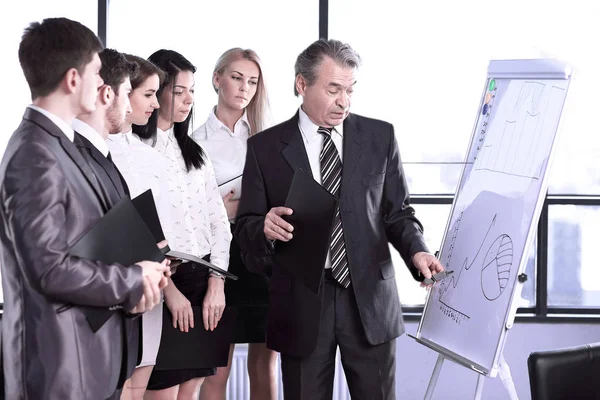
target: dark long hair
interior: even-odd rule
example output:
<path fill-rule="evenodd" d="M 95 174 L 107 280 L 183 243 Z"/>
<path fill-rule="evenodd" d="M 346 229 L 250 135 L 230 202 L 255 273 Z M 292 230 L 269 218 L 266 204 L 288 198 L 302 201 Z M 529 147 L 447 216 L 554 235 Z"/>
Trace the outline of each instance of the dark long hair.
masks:
<path fill-rule="evenodd" d="M 159 101 L 165 89 L 169 90 L 175 83 L 179 72 L 186 71 L 196 72 L 196 67 L 182 55 L 176 51 L 161 49 L 152 54 L 148 59 L 162 70 L 165 74 L 165 78 L 161 84 L 157 93 L 157 97 Z M 194 168 L 199 169 L 205 164 L 205 153 L 201 147 L 189 136 L 189 131 L 192 124 L 194 110 L 193 105 L 188 116 L 182 123 L 174 123 L 173 128 L 173 132 L 178 144 L 184 160 L 188 172 Z M 152 139 L 154 144 L 156 140 L 159 109 L 155 109 L 146 126 L 134 126 L 133 131 L 140 137 L 147 140 Z M 174 110 L 170 110 L 172 114 Z"/>
<path fill-rule="evenodd" d="M 138 70 L 134 75 L 130 76 L 132 91 L 136 89 L 146 81 L 151 75 L 157 75 L 159 79 L 159 87 L 162 85 L 165 79 L 165 73 L 152 62 L 137 56 L 129 54 L 125 54 L 125 56 L 130 62 L 134 62 L 138 66 Z M 158 112 L 153 112 L 147 123 L 155 127 L 157 126 L 158 116 Z M 140 132 L 144 130 L 145 125 L 140 125 L 132 124 L 132 130 L 136 135 L 140 136 Z"/>

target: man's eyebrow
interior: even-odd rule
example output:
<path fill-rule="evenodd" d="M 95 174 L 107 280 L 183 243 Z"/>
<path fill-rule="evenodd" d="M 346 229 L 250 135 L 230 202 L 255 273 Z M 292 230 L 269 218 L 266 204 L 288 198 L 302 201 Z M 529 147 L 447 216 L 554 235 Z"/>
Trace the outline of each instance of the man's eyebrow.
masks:
<path fill-rule="evenodd" d="M 328 86 L 333 87 L 340 88 L 344 88 L 344 86 L 338 83 L 332 82 L 331 81 L 328 85 Z M 350 86 L 350 87 L 355 85 L 357 81 L 354 81 Z"/>

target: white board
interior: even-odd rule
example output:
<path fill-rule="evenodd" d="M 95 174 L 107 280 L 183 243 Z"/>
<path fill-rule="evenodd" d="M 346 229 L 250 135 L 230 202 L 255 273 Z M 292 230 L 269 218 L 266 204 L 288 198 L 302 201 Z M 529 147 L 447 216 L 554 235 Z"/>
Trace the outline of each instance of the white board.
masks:
<path fill-rule="evenodd" d="M 455 361 L 492 376 L 496 374 L 507 329 L 513 322 L 522 286 L 517 277 L 525 268 L 530 245 L 534 237 L 547 187 L 548 167 L 556 139 L 558 127 L 570 80 L 570 70 L 566 65 L 554 60 L 503 60 L 491 62 L 473 133 L 441 247 L 440 260 L 447 270 L 454 270 L 453 275 L 434 286 L 429 293 L 416 336 L 417 340 Z"/>

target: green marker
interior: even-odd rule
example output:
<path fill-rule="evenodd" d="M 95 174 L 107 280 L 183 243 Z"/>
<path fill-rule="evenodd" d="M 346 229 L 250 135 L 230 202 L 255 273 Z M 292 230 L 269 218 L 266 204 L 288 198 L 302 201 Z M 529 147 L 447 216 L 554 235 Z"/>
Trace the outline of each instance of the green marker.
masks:
<path fill-rule="evenodd" d="M 493 91 L 495 88 L 496 87 L 496 83 L 494 79 L 492 79 L 489 84 L 489 91 Z"/>

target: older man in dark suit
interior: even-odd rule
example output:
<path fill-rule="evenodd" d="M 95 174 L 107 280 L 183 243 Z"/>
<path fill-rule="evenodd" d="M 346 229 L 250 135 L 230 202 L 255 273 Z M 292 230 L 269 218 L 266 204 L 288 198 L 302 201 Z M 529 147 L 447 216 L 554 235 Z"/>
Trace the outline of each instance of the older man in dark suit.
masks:
<path fill-rule="evenodd" d="M 25 112 L 22 123 L 12 136 L 0 165 L 0 234 L 3 287 L 4 291 L 3 350 L 6 396 L 11 399 L 105 399 L 114 397 L 120 376 L 124 342 L 123 321 L 127 312 L 138 313 L 154 307 L 160 302 L 160 289 L 165 283 L 166 265 L 145 261 L 129 266 L 84 260 L 70 255 L 69 248 L 101 218 L 110 206 L 110 201 L 97 178 L 73 142 L 74 134 L 71 124 L 77 114 L 94 111 L 98 89 L 103 83 L 98 74 L 101 64 L 98 54 L 102 44 L 89 29 L 64 17 L 31 24 L 25 31 L 19 50 L 19 58 L 32 94 L 33 103 Z M 83 310 L 83 306 L 122 307 L 123 311 L 111 318 L 95 333 L 89 325 Z"/>
<path fill-rule="evenodd" d="M 282 218 L 293 213 L 291 209 L 283 207 L 294 172 L 299 168 L 310 172 L 321 185 L 340 200 L 331 230 L 329 250 L 319 293 L 315 294 L 294 277 L 282 265 L 272 264 L 267 334 L 267 346 L 281 353 L 285 399 L 332 399 L 336 349 L 339 348 L 351 395 L 358 399 L 395 399 L 395 338 L 404 332 L 401 310 L 388 243 L 394 245 L 415 277 L 428 277 L 444 269 L 437 259 L 428 252 L 422 233 L 422 227 L 409 204 L 409 196 L 393 127 L 388 123 L 348 113 L 360 59 L 350 46 L 334 40 L 319 40 L 302 52 L 297 59 L 295 90 L 303 99 L 301 109 L 290 119 L 249 139 L 236 234 L 250 266 L 265 264 L 276 251 L 277 241 L 293 241 L 293 227 Z"/>

